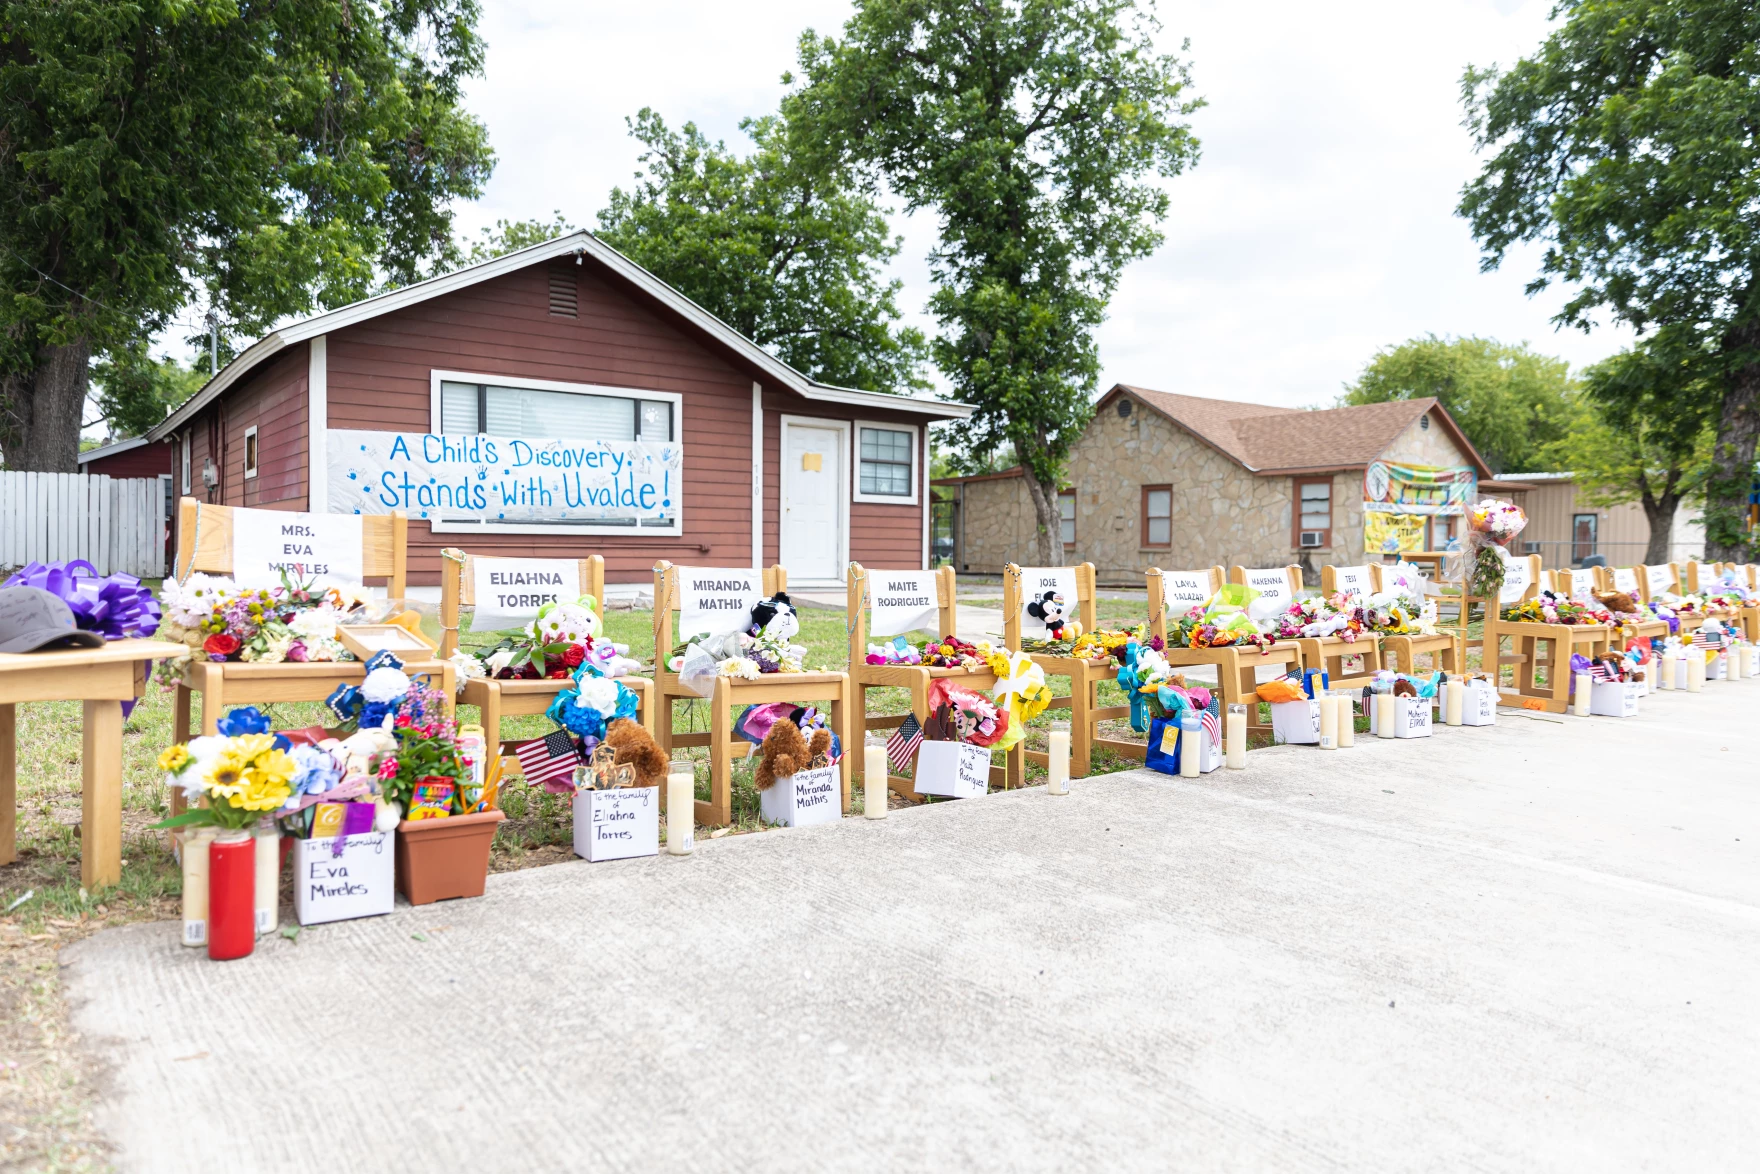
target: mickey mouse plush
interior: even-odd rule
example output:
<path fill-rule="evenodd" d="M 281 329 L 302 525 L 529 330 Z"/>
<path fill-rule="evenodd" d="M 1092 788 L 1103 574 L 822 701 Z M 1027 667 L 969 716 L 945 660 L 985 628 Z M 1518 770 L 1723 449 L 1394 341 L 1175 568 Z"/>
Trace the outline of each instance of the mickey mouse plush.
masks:
<path fill-rule="evenodd" d="M 780 641 L 787 641 L 798 635 L 800 628 L 798 617 L 786 593 L 779 592 L 769 598 L 762 600 L 752 608 L 751 615 L 752 622 L 746 631 L 753 636 L 765 635 Z"/>
<path fill-rule="evenodd" d="M 1028 614 L 1042 620 L 1052 640 L 1062 640 L 1067 626 L 1065 601 L 1061 595 L 1054 590 L 1047 590 L 1040 599 L 1031 600 L 1025 608 Z"/>

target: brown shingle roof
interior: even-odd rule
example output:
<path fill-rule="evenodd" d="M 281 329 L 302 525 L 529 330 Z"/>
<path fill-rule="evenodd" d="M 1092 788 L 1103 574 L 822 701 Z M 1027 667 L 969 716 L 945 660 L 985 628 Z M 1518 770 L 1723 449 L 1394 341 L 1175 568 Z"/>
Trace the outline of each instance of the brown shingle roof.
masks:
<path fill-rule="evenodd" d="M 1416 419 L 1434 407 L 1456 443 L 1485 476 L 1489 474 L 1475 450 L 1433 397 L 1311 411 L 1172 394 L 1120 383 L 1101 402 L 1123 389 L 1249 470 L 1266 475 L 1363 467 L 1376 458 Z"/>

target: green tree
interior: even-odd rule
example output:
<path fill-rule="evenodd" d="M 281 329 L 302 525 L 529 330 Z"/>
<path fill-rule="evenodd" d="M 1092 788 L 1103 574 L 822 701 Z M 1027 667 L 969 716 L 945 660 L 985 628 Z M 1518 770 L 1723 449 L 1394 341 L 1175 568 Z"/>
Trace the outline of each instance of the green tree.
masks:
<path fill-rule="evenodd" d="M 827 383 L 880 392 L 928 387 L 920 371 L 927 347 L 920 330 L 897 326 L 899 281 L 884 281 L 882 269 L 900 249 L 878 204 L 853 188 L 848 170 L 821 154 L 794 149 L 781 119 L 771 116 L 741 122 L 755 149 L 743 158 L 705 137 L 692 122 L 674 131 L 651 109 L 642 109 L 630 123 L 630 133 L 647 148 L 640 157 L 646 169 L 631 189 L 614 188 L 599 215 L 597 236 L 796 369 Z"/>
<path fill-rule="evenodd" d="M 1639 346 L 1586 369 L 1583 379 L 1592 408 L 1569 434 L 1542 447 L 1541 460 L 1549 467 L 1575 472 L 1581 499 L 1602 507 L 1634 502 L 1642 504 L 1649 526 L 1646 564 L 1669 562 L 1674 518 L 1682 502 L 1702 501 L 1711 463 L 1718 400 L 1714 387 L 1707 387 L 1700 356 L 1669 356 L 1652 347 Z"/>
<path fill-rule="evenodd" d="M 1366 404 L 1427 397 L 1437 398 L 1495 472 L 1536 471 L 1541 447 L 1566 435 L 1580 411 L 1566 361 L 1532 352 L 1526 345 L 1512 346 L 1479 337 L 1439 338 L 1433 334 L 1378 351 L 1342 398 L 1343 404 Z"/>
<path fill-rule="evenodd" d="M 91 366 L 92 398 L 96 401 L 97 417 L 84 419 L 84 426 L 105 422 L 112 440 L 141 436 L 198 391 L 210 376 L 204 368 L 186 368 L 174 359 L 154 360 L 142 343 L 132 340 L 112 347 L 96 359 Z"/>
<path fill-rule="evenodd" d="M 560 210 L 554 210 L 550 222 L 537 219 L 515 220 L 499 219 L 492 228 L 482 230 L 468 248 L 459 250 L 461 263 L 476 264 L 505 254 L 561 237 L 576 230 Z"/>
<path fill-rule="evenodd" d="M 460 108 L 460 86 L 482 66 L 474 0 L 0 0 L 0 394 L 0 444 L 13 468 L 74 470 L 93 356 L 108 359 L 106 395 L 155 394 L 151 371 L 123 372 L 192 301 L 214 310 L 230 332 L 255 336 L 281 317 L 357 300 L 381 283 L 413 281 L 452 249 L 450 202 L 476 195 L 492 164 L 484 128 Z"/>
<path fill-rule="evenodd" d="M 1009 3 L 972 3 L 967 0 L 859 0 L 840 40 L 803 33 L 799 56 L 805 78 L 783 107 L 802 143 L 859 164 L 913 209 L 933 210 L 941 233 L 930 259 L 937 286 L 929 307 L 943 329 L 932 350 L 957 399 L 979 408 L 958 439 L 965 449 L 983 455 L 1011 442 L 1024 468 L 1038 523 L 1035 558 L 1047 565 L 1062 561 L 1057 493 L 1068 451 L 1091 417 L 1098 362 L 1093 335 L 1125 264 L 1157 248 L 1169 198 L 1154 177 L 1176 176 L 1197 159 L 1198 144 L 1184 119 L 1202 104 L 1188 96 L 1188 70 L 1177 58 L 1155 52 L 1153 6 L 1124 0 L 1021 0 Z"/>
<path fill-rule="evenodd" d="M 1484 249 L 1484 268 L 1496 267 L 1517 241 L 1540 241 L 1545 247 L 1532 291 L 1559 280 L 1573 292 L 1556 320 L 1588 330 L 1600 310 L 1674 353 L 1706 353 L 1720 411 L 1706 513 L 1708 558 L 1745 561 L 1745 511 L 1760 429 L 1760 217 L 1753 214 L 1760 185 L 1760 8 L 1746 0 L 1558 0 L 1553 14 L 1564 19 L 1534 54 L 1507 71 L 1468 69 L 1462 91 L 1476 145 L 1490 155 L 1480 175 L 1465 187 L 1460 207 Z"/>

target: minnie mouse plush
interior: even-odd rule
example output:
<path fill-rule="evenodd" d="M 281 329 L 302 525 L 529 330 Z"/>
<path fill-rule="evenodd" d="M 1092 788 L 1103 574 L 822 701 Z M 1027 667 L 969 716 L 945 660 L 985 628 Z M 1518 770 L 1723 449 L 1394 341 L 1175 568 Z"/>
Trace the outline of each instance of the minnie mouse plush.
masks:
<path fill-rule="evenodd" d="M 1062 596 L 1054 590 L 1047 590 L 1040 599 L 1030 601 L 1025 608 L 1028 614 L 1042 620 L 1051 638 L 1055 640 L 1062 640 L 1068 622 L 1065 602 Z"/>

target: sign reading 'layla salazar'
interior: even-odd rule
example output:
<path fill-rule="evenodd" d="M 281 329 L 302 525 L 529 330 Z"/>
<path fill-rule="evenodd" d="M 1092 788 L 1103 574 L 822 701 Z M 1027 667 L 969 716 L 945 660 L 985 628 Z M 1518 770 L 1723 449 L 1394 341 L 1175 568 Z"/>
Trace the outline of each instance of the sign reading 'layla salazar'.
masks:
<path fill-rule="evenodd" d="M 582 439 L 569 440 L 342 430 L 328 432 L 329 499 L 331 512 L 379 514 L 400 510 L 417 519 L 588 523 L 677 517 L 682 485 L 682 446 L 675 443 Z"/>

